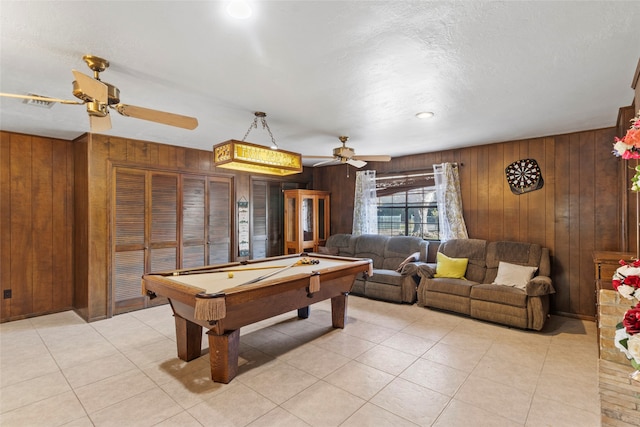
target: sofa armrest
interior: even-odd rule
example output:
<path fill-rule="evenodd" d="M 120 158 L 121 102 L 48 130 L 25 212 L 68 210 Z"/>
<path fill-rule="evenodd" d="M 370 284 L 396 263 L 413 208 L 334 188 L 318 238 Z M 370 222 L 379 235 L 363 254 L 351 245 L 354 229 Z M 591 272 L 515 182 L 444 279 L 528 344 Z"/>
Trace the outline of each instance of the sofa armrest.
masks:
<path fill-rule="evenodd" d="M 410 262 L 405 265 L 401 271 L 401 275 L 405 276 L 408 275 L 417 275 L 421 277 L 432 278 L 435 273 L 435 264 L 433 264 L 422 262 Z"/>
<path fill-rule="evenodd" d="M 552 283 L 551 278 L 544 276 L 535 276 L 527 283 L 525 291 L 528 296 L 539 296 L 556 293 Z"/>

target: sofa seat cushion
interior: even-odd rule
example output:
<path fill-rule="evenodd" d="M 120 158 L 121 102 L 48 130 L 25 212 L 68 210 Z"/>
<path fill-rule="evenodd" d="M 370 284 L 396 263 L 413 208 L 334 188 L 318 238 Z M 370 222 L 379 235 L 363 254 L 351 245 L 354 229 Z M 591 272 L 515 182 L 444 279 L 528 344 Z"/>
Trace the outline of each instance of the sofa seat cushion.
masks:
<path fill-rule="evenodd" d="M 471 299 L 470 302 L 470 315 L 475 318 L 507 325 L 524 329 L 530 328 L 529 310 L 525 307 L 517 307 L 491 302 Z"/>
<path fill-rule="evenodd" d="M 373 282 L 380 283 L 389 284 L 397 286 L 401 286 L 404 280 L 404 276 L 397 272 L 393 270 L 379 269 L 374 269 L 372 276 L 367 278 L 367 282 Z"/>
<path fill-rule="evenodd" d="M 498 303 L 503 305 L 507 305 L 515 307 L 527 307 L 527 295 L 524 290 L 512 287 L 492 284 L 479 284 L 481 285 L 474 286 L 470 293 L 471 299 Z"/>
<path fill-rule="evenodd" d="M 461 296 L 466 297 L 470 297 L 471 290 L 474 286 L 478 285 L 478 283 L 463 279 L 447 278 L 433 278 L 431 279 L 423 279 L 425 289 L 429 291 Z"/>

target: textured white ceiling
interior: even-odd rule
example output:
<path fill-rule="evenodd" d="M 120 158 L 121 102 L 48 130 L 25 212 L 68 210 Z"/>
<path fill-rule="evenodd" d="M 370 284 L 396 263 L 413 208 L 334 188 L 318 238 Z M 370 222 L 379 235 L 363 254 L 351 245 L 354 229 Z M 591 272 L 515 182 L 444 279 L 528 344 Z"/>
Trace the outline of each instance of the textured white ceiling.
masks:
<path fill-rule="evenodd" d="M 309 156 L 328 156 L 344 134 L 358 155 L 404 155 L 616 125 L 618 107 L 631 105 L 634 96 L 630 84 L 640 56 L 640 2 L 636 1 L 461 1 L 248 1 L 253 8 L 252 18 L 240 21 L 229 18 L 224 11 L 225 1 L 1 1 L 0 6 L 0 92 L 24 94 L 29 92 L 56 98 L 74 99 L 71 94 L 72 68 L 91 75 L 82 58 L 85 53 L 101 56 L 112 64 L 100 77 L 121 89 L 121 102 L 198 117 L 199 128 L 190 131 L 112 114 L 113 129 L 106 134 L 210 150 L 213 144 L 230 139 L 242 139 L 256 111 L 266 111 L 268 123 L 279 146 Z M 84 106 L 58 105 L 48 109 L 26 105 L 19 100 L 0 97 L 0 129 L 72 140 L 90 129 Z M 246 140 L 267 145 L 271 139 L 260 126 Z M 417 120 L 414 113 L 432 110 L 436 115 L 432 120 Z"/>

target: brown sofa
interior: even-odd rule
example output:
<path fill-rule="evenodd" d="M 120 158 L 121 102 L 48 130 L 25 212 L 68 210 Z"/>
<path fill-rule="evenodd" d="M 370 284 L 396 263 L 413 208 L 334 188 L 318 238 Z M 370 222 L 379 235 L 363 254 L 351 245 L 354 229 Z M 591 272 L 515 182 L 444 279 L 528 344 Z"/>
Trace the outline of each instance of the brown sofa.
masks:
<path fill-rule="evenodd" d="M 555 293 L 550 276 L 550 258 L 548 249 L 536 244 L 502 241 L 493 242 L 477 239 L 457 239 L 441 243 L 437 251 L 451 258 L 467 258 L 468 263 L 464 278 L 435 277 L 436 265 L 430 263 L 430 269 L 420 269 L 421 280 L 417 291 L 418 305 L 446 310 L 466 315 L 471 317 L 525 329 L 542 330 L 549 313 L 549 295 Z M 520 287 L 492 283 L 496 278 L 500 261 L 513 265 L 537 267 L 534 276 Z"/>
<path fill-rule="evenodd" d="M 336 234 L 329 237 L 322 252 L 343 256 L 361 258 L 370 258 L 373 262 L 373 276 L 356 277 L 351 293 L 357 295 L 393 302 L 413 304 L 416 300 L 416 289 L 420 280 L 419 269 L 427 265 L 427 261 L 435 262 L 435 250 L 429 255 L 429 242 L 417 237 L 405 236 L 364 235 Z M 414 261 L 409 261 L 403 264 L 411 255 L 415 255 Z"/>

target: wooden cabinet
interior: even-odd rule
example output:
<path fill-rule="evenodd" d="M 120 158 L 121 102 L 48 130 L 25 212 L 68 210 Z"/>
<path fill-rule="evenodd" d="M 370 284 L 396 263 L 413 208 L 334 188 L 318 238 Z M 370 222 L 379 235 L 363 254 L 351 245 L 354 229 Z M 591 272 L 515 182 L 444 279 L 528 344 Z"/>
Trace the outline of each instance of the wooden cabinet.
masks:
<path fill-rule="evenodd" d="M 600 357 L 602 357 L 603 349 L 600 341 L 611 343 L 608 345 L 613 347 L 613 337 L 615 333 L 615 325 L 622 316 L 614 316 L 614 322 L 603 319 L 602 311 L 603 307 L 608 314 L 612 314 L 616 309 L 611 306 L 613 300 L 620 298 L 610 297 L 618 293 L 614 291 L 612 284 L 612 276 L 620 265 L 619 261 L 624 260 L 630 263 L 635 254 L 624 252 L 600 251 L 593 252 L 593 258 L 595 269 L 596 315 L 597 338 Z M 602 301 L 604 296 L 606 301 Z M 617 349 L 614 354 L 618 353 Z"/>
<path fill-rule="evenodd" d="M 330 213 L 330 199 L 329 192 L 316 190 L 284 190 L 284 207 L 285 253 L 288 254 L 306 252 L 317 252 L 319 246 L 324 246 L 329 235 Z"/>
<path fill-rule="evenodd" d="M 604 289 L 613 290 L 612 283 L 612 276 L 620 265 L 619 261 L 624 260 L 630 263 L 635 254 L 624 252 L 600 251 L 595 251 L 593 254 L 593 258 L 595 269 L 596 290 Z"/>

